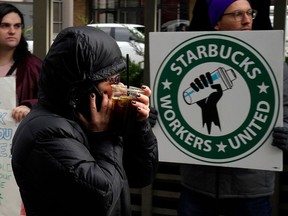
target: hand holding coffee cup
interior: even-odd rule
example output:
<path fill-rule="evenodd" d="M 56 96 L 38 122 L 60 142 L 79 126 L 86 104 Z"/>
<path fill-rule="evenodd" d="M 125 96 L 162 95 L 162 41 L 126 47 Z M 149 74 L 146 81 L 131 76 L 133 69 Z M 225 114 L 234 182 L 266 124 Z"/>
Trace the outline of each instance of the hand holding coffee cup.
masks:
<path fill-rule="evenodd" d="M 148 96 L 150 96 L 150 89 L 147 87 L 139 88 L 131 86 L 129 88 L 122 84 L 111 84 L 112 90 L 112 105 L 111 124 L 111 128 L 117 133 L 122 135 L 127 133 L 130 129 L 134 127 L 135 121 L 141 121 L 149 117 L 149 100 Z"/>

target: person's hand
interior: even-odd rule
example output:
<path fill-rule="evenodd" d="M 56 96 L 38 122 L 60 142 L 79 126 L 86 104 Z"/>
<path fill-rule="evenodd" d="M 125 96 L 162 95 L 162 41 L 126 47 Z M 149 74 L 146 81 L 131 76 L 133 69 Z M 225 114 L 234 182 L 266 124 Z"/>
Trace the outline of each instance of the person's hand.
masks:
<path fill-rule="evenodd" d="M 273 140 L 272 145 L 277 147 L 285 152 L 288 152 L 288 128 L 284 127 L 275 127 L 273 131 Z"/>
<path fill-rule="evenodd" d="M 30 112 L 30 108 L 24 105 L 22 105 L 15 107 L 12 111 L 12 117 L 17 121 L 15 122 L 19 122 Z"/>
<path fill-rule="evenodd" d="M 148 118 L 149 116 L 150 111 L 149 104 L 149 96 L 151 95 L 151 91 L 149 87 L 144 85 L 140 87 L 144 92 L 144 94 L 139 94 L 137 97 L 137 101 L 132 101 L 132 106 L 136 107 L 137 109 L 137 121 L 142 121 Z"/>
<path fill-rule="evenodd" d="M 112 106 L 112 100 L 108 98 L 108 94 L 103 94 L 102 97 L 102 101 L 101 108 L 99 112 L 97 110 L 96 101 L 96 97 L 94 93 L 93 92 L 90 96 L 90 105 L 91 119 L 89 120 L 84 117 L 80 112 L 78 116 L 78 117 L 86 129 L 92 132 L 100 132 L 107 131 L 109 128 L 110 117 Z"/>
<path fill-rule="evenodd" d="M 150 106 L 149 120 L 151 127 L 154 127 L 156 123 L 158 116 L 158 112 L 155 108 Z"/>

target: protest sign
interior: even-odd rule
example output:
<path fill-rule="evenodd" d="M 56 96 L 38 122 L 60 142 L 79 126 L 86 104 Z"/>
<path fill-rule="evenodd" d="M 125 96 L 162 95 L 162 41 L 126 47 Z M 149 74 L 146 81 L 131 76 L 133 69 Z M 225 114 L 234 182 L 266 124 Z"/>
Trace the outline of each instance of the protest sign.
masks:
<path fill-rule="evenodd" d="M 283 31 L 251 31 L 247 32 L 233 31 L 227 32 L 164 32 L 150 33 L 149 37 L 150 45 L 150 76 L 152 92 L 152 105 L 159 111 L 158 122 L 153 129 L 158 139 L 160 161 L 218 166 L 235 167 L 282 171 L 282 151 L 272 145 L 272 131 L 275 126 L 282 126 L 283 120 L 283 103 L 282 99 L 283 89 L 283 65 L 284 61 L 283 40 Z"/>
<path fill-rule="evenodd" d="M 0 216 L 20 216 L 21 200 L 19 190 L 14 177 L 12 169 L 11 160 L 11 149 L 12 139 L 14 134 L 17 127 L 15 120 L 11 117 L 11 113 L 12 109 L 16 106 L 16 99 L 15 76 L 9 77 L 0 77 L 0 141 Z"/>

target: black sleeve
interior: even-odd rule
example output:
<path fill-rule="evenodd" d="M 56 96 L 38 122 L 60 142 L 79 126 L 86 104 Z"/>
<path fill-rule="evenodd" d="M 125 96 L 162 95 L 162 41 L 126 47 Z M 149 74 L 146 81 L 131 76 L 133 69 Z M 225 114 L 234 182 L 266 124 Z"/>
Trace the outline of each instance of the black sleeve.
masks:
<path fill-rule="evenodd" d="M 132 187 L 144 187 L 152 183 L 155 177 L 157 171 L 158 165 L 158 147 L 157 140 L 152 130 L 148 120 L 142 122 L 138 122 L 132 133 L 128 137 L 124 138 L 124 145 L 125 143 L 124 152 L 124 166 L 128 177 L 129 185 Z"/>

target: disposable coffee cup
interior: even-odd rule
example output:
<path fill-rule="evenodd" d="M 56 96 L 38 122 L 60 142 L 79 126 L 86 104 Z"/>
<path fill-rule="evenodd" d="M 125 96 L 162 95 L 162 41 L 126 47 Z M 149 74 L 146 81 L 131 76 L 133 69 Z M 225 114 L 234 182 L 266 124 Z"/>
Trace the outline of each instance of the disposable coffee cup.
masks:
<path fill-rule="evenodd" d="M 132 105 L 132 101 L 134 100 L 138 101 L 137 100 L 139 94 L 143 94 L 145 92 L 141 89 L 133 86 L 126 87 L 128 86 L 122 85 L 115 84 L 111 85 L 112 89 L 112 106 L 111 125 L 111 129 L 119 135 L 126 135 L 134 126 L 136 119 L 137 112 L 136 108 Z"/>

